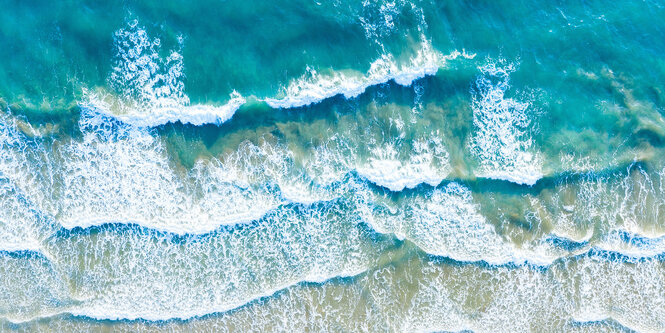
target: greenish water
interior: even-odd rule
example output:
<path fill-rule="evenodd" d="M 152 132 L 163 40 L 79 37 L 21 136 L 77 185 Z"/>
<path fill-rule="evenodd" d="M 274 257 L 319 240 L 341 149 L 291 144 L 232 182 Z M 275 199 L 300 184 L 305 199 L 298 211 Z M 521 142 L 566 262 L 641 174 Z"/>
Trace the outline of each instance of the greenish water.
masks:
<path fill-rule="evenodd" d="M 533 331 L 661 331 L 665 329 L 665 118 L 665 4 L 659 1 L 565 1 L 541 3 L 524 1 L 193 1 L 52 2 L 0 0 L 0 229 L 0 331 Z"/>

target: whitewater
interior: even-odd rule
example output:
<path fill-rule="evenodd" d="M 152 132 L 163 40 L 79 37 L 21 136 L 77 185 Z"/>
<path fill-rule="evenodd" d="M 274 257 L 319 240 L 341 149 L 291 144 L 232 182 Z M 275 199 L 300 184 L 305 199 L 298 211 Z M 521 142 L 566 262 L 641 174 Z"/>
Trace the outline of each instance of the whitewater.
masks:
<path fill-rule="evenodd" d="M 0 332 L 54 331 L 387 332 L 471 331 L 476 332 L 660 332 L 665 330 L 665 77 L 663 38 L 665 7 L 657 1 L 635 1 L 568 3 L 430 1 L 424 0 L 247 2 L 241 1 L 164 2 L 145 0 L 122 4 L 3 1 L 0 25 L 3 47 L 0 51 Z"/>

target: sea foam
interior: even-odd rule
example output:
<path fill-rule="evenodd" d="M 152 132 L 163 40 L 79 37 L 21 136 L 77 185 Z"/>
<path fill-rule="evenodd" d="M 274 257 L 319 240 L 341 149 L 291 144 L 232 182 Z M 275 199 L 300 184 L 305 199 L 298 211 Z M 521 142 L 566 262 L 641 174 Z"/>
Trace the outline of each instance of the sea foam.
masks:
<path fill-rule="evenodd" d="M 503 267 L 462 264 L 450 265 L 447 261 L 425 256 L 410 255 L 404 258 L 404 263 L 381 266 L 360 274 L 352 279 L 334 280 L 321 284 L 295 284 L 276 294 L 223 314 L 194 319 L 187 322 L 175 321 L 159 322 L 160 327 L 171 329 L 185 328 L 195 330 L 213 327 L 232 327 L 243 330 L 258 331 L 273 329 L 288 331 L 316 330 L 323 331 L 332 327 L 346 331 L 400 331 L 419 332 L 442 331 L 528 331 L 534 328 L 549 331 L 613 331 L 617 330 L 660 331 L 665 327 L 662 308 L 658 306 L 663 300 L 662 265 L 656 260 L 646 260 L 637 264 L 609 261 L 599 256 L 589 255 L 558 263 L 549 270 L 531 266 Z M 140 330 L 150 328 L 154 323 L 142 321 L 119 321 L 102 323 L 115 329 Z M 95 321 L 83 321 L 82 327 L 98 327 Z M 622 297 L 620 303 L 611 295 L 618 295 Z M 409 306 L 398 306 L 405 299 Z"/>
<path fill-rule="evenodd" d="M 383 55 L 372 63 L 369 70 L 364 74 L 353 71 L 333 71 L 332 73 L 322 74 L 311 68 L 307 68 L 307 74 L 292 82 L 281 91 L 282 98 L 268 98 L 264 99 L 267 104 L 274 108 L 291 108 L 305 106 L 322 101 L 337 95 L 342 95 L 347 99 L 356 97 L 363 93 L 368 87 L 385 83 L 392 80 L 403 86 L 409 86 L 417 79 L 436 74 L 441 67 L 445 66 L 447 62 L 459 57 L 472 58 L 476 55 L 470 55 L 464 52 L 455 51 L 448 55 L 442 54 L 434 50 L 429 41 L 423 40 L 420 48 L 413 57 L 403 63 L 397 61 L 393 55 Z"/>
<path fill-rule="evenodd" d="M 265 160 L 264 170 L 283 167 L 283 161 L 276 159 L 271 163 L 266 151 L 248 144 L 222 162 L 216 159 L 199 161 L 188 173 L 178 172 L 167 156 L 163 143 L 148 129 L 128 125 L 90 109 L 84 109 L 79 124 L 83 136 L 81 141 L 73 141 L 60 150 L 58 180 L 63 186 L 58 187 L 59 209 L 56 215 L 59 223 L 66 228 L 86 227 L 108 223 L 136 223 L 148 227 L 179 234 L 211 232 L 221 225 L 252 222 L 285 202 L 278 192 L 269 185 L 273 181 L 264 174 L 254 175 L 264 177 L 250 184 L 248 177 L 252 177 L 254 163 Z"/>
<path fill-rule="evenodd" d="M 359 175 L 376 184 L 387 188 L 393 191 L 400 191 L 406 188 L 413 188 L 423 183 L 436 186 L 447 176 L 449 171 L 448 154 L 438 133 L 432 133 L 431 137 L 413 140 L 412 151 L 407 160 L 402 160 L 394 145 L 388 144 L 372 149 L 372 154 L 366 163 L 359 165 L 356 169 Z"/>
<path fill-rule="evenodd" d="M 191 104 L 185 90 L 183 57 L 178 50 L 172 50 L 166 58 L 160 57 L 161 43 L 159 38 L 150 38 L 146 30 L 135 19 L 114 33 L 115 62 L 108 80 L 110 85 L 118 95 L 100 91 L 85 91 L 82 106 L 96 109 L 124 122 L 137 126 L 152 127 L 171 122 L 189 123 L 194 125 L 213 124 L 220 124 L 229 120 L 233 115 L 247 100 L 234 90 L 230 95 L 230 99 L 222 106 Z M 182 48 L 183 38 L 179 37 L 179 48 Z"/>
<path fill-rule="evenodd" d="M 51 226 L 51 222 L 42 215 L 41 210 L 50 207 L 47 192 L 50 178 L 48 174 L 50 167 L 43 162 L 44 152 L 38 138 L 34 138 L 29 142 L 28 137 L 19 129 L 18 120 L 14 115 L 0 112 L 0 251 L 14 252 L 19 251 L 41 251 L 40 240 L 46 237 L 47 231 Z M 22 129 L 33 134 L 35 131 L 29 124 L 25 123 Z"/>
<path fill-rule="evenodd" d="M 491 61 L 486 65 L 480 68 L 481 74 L 476 81 L 472 93 L 472 102 L 474 131 L 470 144 L 470 149 L 479 161 L 478 176 L 509 181 L 519 184 L 533 185 L 543 176 L 541 156 L 533 147 L 531 119 L 536 113 L 533 106 L 528 102 L 506 97 L 506 93 L 509 88 L 509 74 L 515 70 L 514 65 L 508 64 L 504 66 Z"/>
<path fill-rule="evenodd" d="M 93 236 L 76 233 L 66 234 L 49 244 L 49 250 L 57 260 L 57 268 L 72 277 L 75 288 L 72 292 L 80 297 L 81 303 L 63 307 L 63 312 L 103 319 L 135 319 L 164 320 L 174 318 L 184 319 L 232 309 L 303 281 L 321 282 L 337 276 L 354 276 L 376 264 L 376 251 L 386 251 L 391 243 L 372 241 L 372 232 L 361 225 L 351 210 L 346 210 L 343 200 L 321 205 L 284 207 L 272 212 L 254 223 L 227 228 L 202 236 L 191 235 L 176 237 L 136 226 L 116 226 L 99 228 Z M 71 252 L 84 247 L 88 256 L 97 259 L 80 262 L 78 256 L 71 256 Z"/>
<path fill-rule="evenodd" d="M 586 254 L 600 251 L 622 256 L 629 260 L 652 258 L 665 254 L 665 236 L 648 237 L 645 232 L 632 233 L 622 229 L 611 230 L 603 234 L 594 234 L 591 228 L 582 239 L 570 238 L 554 230 L 524 242 L 518 246 L 495 230 L 495 225 L 480 213 L 481 206 L 474 201 L 470 190 L 464 186 L 453 182 L 432 190 L 426 190 L 417 195 L 410 195 L 400 201 L 400 205 L 387 202 L 359 182 L 355 186 L 358 213 L 377 233 L 394 234 L 397 238 L 410 240 L 426 253 L 449 258 L 462 262 L 484 262 L 494 265 L 516 264 L 521 265 L 526 264 L 547 267 L 559 261 Z"/>
<path fill-rule="evenodd" d="M 232 92 L 228 101 L 222 106 L 191 104 L 185 89 L 183 57 L 178 50 L 173 50 L 166 58 L 160 57 L 161 43 L 159 38 L 150 38 L 146 30 L 135 20 L 129 20 L 125 26 L 114 33 L 115 62 L 108 80 L 116 94 L 105 92 L 101 89 L 85 91 L 81 106 L 98 109 L 106 114 L 124 122 L 137 126 L 152 127 L 171 122 L 189 123 L 194 125 L 213 124 L 221 124 L 231 119 L 234 114 L 248 100 L 236 91 Z M 262 100 L 273 108 L 295 108 L 317 103 L 337 95 L 342 95 L 346 98 L 353 98 L 363 93 L 368 87 L 385 83 L 392 80 L 401 85 L 408 86 L 418 79 L 434 74 L 448 62 L 459 57 L 472 58 L 476 55 L 455 51 L 447 55 L 433 49 L 430 42 L 423 37 L 417 52 L 406 61 L 397 61 L 394 55 L 384 54 L 372 63 L 369 70 L 364 74 L 351 70 L 333 71 L 323 74 L 310 67 L 307 68 L 307 74 L 293 81 L 280 92 L 281 97 L 269 97 Z M 181 37 L 179 47 L 183 47 Z"/>

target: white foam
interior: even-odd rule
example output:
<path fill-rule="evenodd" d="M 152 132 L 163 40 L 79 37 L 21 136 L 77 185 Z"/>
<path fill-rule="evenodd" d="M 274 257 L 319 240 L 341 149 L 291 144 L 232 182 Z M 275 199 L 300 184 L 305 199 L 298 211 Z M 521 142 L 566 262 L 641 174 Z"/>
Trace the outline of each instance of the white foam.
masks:
<path fill-rule="evenodd" d="M 329 187 L 344 181 L 345 177 L 354 171 L 365 180 L 394 191 L 401 191 L 407 188 L 413 188 L 421 184 L 438 185 L 450 172 L 449 156 L 444 144 L 443 135 L 437 130 L 429 133 L 418 134 L 412 139 L 404 139 L 405 133 L 401 133 L 396 140 L 380 143 L 371 138 L 365 140 L 362 135 L 357 142 L 361 142 L 366 147 L 359 147 L 356 141 L 347 140 L 339 134 L 335 134 L 318 146 L 313 147 L 309 157 L 304 162 L 304 168 L 312 180 L 318 184 Z M 401 122 L 395 120 L 398 126 L 403 126 Z M 369 155 L 363 157 L 365 151 Z"/>
<path fill-rule="evenodd" d="M 161 43 L 158 38 L 150 38 L 144 27 L 140 26 L 137 20 L 133 20 L 114 34 L 116 54 L 115 64 L 109 79 L 110 84 L 120 95 L 119 97 L 100 91 L 86 91 L 84 100 L 80 106 L 97 109 L 119 120 L 136 126 L 153 127 L 172 122 L 190 123 L 194 125 L 213 124 L 220 124 L 229 120 L 240 107 L 246 103 L 246 99 L 235 91 L 231 93 L 229 101 L 220 106 L 198 104 L 192 105 L 185 91 L 183 57 L 177 50 L 164 59 L 159 54 Z M 384 55 L 372 63 L 367 73 L 363 74 L 351 70 L 320 74 L 308 66 L 306 75 L 292 82 L 282 90 L 282 98 L 265 98 L 264 101 L 273 108 L 291 108 L 309 105 L 340 94 L 348 98 L 357 97 L 369 87 L 393 80 L 398 84 L 407 86 L 417 79 L 434 74 L 449 61 L 461 56 L 471 58 L 476 56 L 457 51 L 444 55 L 433 49 L 429 41 L 423 39 L 421 49 L 402 65 L 391 55 Z"/>
<path fill-rule="evenodd" d="M 206 124 L 221 124 L 231 119 L 235 113 L 247 100 L 235 91 L 230 96 L 229 101 L 224 105 L 218 106 L 198 104 L 194 105 L 156 106 L 135 106 L 132 108 L 125 106 L 123 111 L 119 112 L 114 109 L 105 98 L 97 94 L 88 94 L 85 102 L 79 104 L 83 107 L 90 108 L 94 108 L 105 114 L 125 123 L 141 127 L 154 127 L 169 123 L 179 122 L 198 126 Z"/>
<path fill-rule="evenodd" d="M 582 262 L 575 277 L 578 285 L 577 289 L 578 301 L 573 310 L 572 317 L 576 320 L 582 322 L 603 320 L 607 318 L 612 318 L 626 327 L 640 331 L 661 331 L 665 326 L 663 308 L 658 305 L 663 303 L 662 297 L 665 291 L 662 278 L 663 271 L 662 262 L 655 260 L 646 260 L 628 264 L 610 261 L 594 263 L 590 260 Z"/>
<path fill-rule="evenodd" d="M 32 253 L 28 254 L 8 255 L 0 252 L 0 291 L 0 314 L 14 323 L 30 320 L 36 316 L 46 315 L 58 312 L 59 308 L 71 304 L 68 286 L 49 258 Z"/>
<path fill-rule="evenodd" d="M 38 218 L 35 214 L 31 212 L 25 201 L 20 195 L 17 189 L 0 177 L 0 251 L 14 252 L 15 251 L 40 251 L 41 247 L 38 238 L 37 226 L 39 222 Z"/>
<path fill-rule="evenodd" d="M 356 275 L 379 263 L 376 259 L 377 246 L 376 239 L 362 232 L 353 217 L 357 214 L 343 205 L 340 210 L 330 208 L 281 211 L 254 225 L 206 237 L 175 240 L 135 228 L 101 232 L 93 237 L 84 236 L 67 238 L 51 245 L 60 270 L 76 277 L 74 294 L 82 303 L 62 307 L 61 313 L 71 313 L 99 319 L 133 319 L 164 320 L 174 318 L 184 319 L 230 310 L 264 296 L 272 297 L 239 310 L 215 318 L 229 318 L 249 310 L 253 315 L 274 303 L 281 304 L 278 313 L 290 312 L 292 306 L 302 310 L 303 302 L 329 300 L 321 288 L 335 288 L 335 282 L 317 286 L 294 285 L 301 281 L 324 281 L 335 276 Z M 659 331 L 664 325 L 658 305 L 663 296 L 662 263 L 651 258 L 634 264 L 588 256 L 556 261 L 550 269 L 535 269 L 531 266 L 488 268 L 482 265 L 451 265 L 436 262 L 421 267 L 411 259 L 403 260 L 407 275 L 398 276 L 402 265 L 387 265 L 342 285 L 334 294 L 336 302 L 325 301 L 321 304 L 336 304 L 339 299 L 365 300 L 372 304 L 371 320 L 397 331 L 426 331 L 436 329 L 490 329 L 500 331 L 510 327 L 528 328 L 543 323 L 557 327 L 569 319 L 576 320 L 614 318 L 624 326 L 647 331 Z M 442 249 L 468 262 L 478 256 L 502 259 L 502 254 L 520 253 L 512 250 L 483 219 L 468 189 L 453 183 L 422 198 L 414 198 L 401 203 L 410 210 L 394 219 L 395 223 L 413 217 L 414 225 L 401 224 L 401 231 L 418 245 L 447 246 Z M 280 303 L 294 290 L 309 289 L 322 298 L 299 297 L 296 303 Z M 407 308 L 394 306 L 403 290 L 412 291 Z M 86 261 L 70 254 L 81 248 L 86 249 Z M 344 214 L 329 221 L 332 211 Z M 349 320 L 359 313 L 351 306 Z M 322 319 L 308 317 L 308 324 Z M 340 313 L 326 310 L 327 316 Z M 47 308 L 39 314 L 52 314 Z M 286 287 L 285 293 L 273 293 Z"/>
<path fill-rule="evenodd" d="M 367 164 L 357 167 L 358 174 L 377 185 L 385 187 L 393 191 L 400 191 L 406 188 L 413 188 L 422 183 L 437 186 L 449 173 L 448 154 L 443 146 L 442 141 L 437 132 L 428 139 L 415 140 L 408 160 L 404 161 L 399 157 L 395 145 L 386 145 L 372 150 L 372 155 Z"/>
<path fill-rule="evenodd" d="M 461 56 L 472 59 L 475 55 L 469 55 L 463 52 L 455 51 L 448 55 L 444 55 L 433 49 L 429 41 L 423 39 L 420 50 L 404 64 L 399 64 L 392 55 L 384 55 L 372 63 L 369 70 L 364 74 L 353 71 L 336 71 L 329 74 L 321 74 L 311 68 L 307 67 L 307 74 L 298 79 L 293 81 L 283 89 L 281 98 L 267 98 L 263 100 L 272 108 L 291 108 L 305 106 L 322 101 L 337 95 L 342 95 L 348 99 L 356 97 L 365 91 L 368 87 L 385 83 L 394 80 L 398 85 L 409 86 L 415 80 L 430 75 L 434 75 L 446 62 Z"/>
<path fill-rule="evenodd" d="M 641 258 L 657 256 L 665 253 L 665 235 L 658 237 L 650 237 L 638 234 L 631 233 L 624 230 L 615 230 L 604 236 L 595 246 L 599 249 L 620 254 L 634 258 Z"/>
<path fill-rule="evenodd" d="M 93 109 L 83 109 L 79 123 L 82 138 L 63 143 L 57 158 L 56 182 L 61 185 L 56 187 L 57 209 L 52 212 L 59 224 L 68 229 L 79 227 L 83 228 L 110 223 L 134 223 L 146 227 L 178 234 L 202 234 L 210 232 L 222 225 L 232 225 L 254 221 L 282 205 L 290 203 L 311 203 L 330 200 L 338 195 L 323 187 L 316 186 L 294 165 L 292 153 L 281 145 L 264 142 L 258 145 L 247 142 L 240 144 L 234 152 L 215 158 L 198 160 L 190 170 L 180 170 L 170 161 L 163 143 L 152 130 L 118 122 Z"/>
<path fill-rule="evenodd" d="M 178 107 L 189 103 L 189 99 L 184 90 L 184 71 L 183 59 L 179 52 L 173 51 L 164 59 L 160 57 L 161 41 L 157 38 L 151 39 L 144 27 L 140 26 L 137 20 L 127 21 L 127 26 L 116 31 L 114 35 L 115 63 L 113 70 L 109 77 L 109 84 L 124 97 L 141 105 L 147 105 L 157 107 Z"/>
<path fill-rule="evenodd" d="M 625 172 L 617 172 L 612 175 L 606 175 L 584 174 L 578 179 L 571 183 L 563 182 L 557 189 L 552 202 L 545 203 L 551 207 L 559 207 L 552 219 L 555 224 L 555 230 L 559 233 L 569 235 L 584 235 L 596 229 L 596 241 L 602 241 L 603 237 L 610 235 L 618 231 L 650 239 L 660 238 L 665 234 L 665 230 L 659 222 L 663 220 L 663 207 L 665 207 L 665 178 L 662 170 L 648 173 L 640 166 L 631 165 L 626 168 Z"/>
<path fill-rule="evenodd" d="M 475 82 L 475 88 L 472 92 L 472 100 L 474 131 L 470 144 L 470 149 L 479 161 L 478 176 L 509 181 L 519 184 L 533 185 L 543 176 L 541 158 L 539 153 L 534 150 L 531 135 L 531 118 L 535 113 L 532 105 L 528 102 L 504 97 L 509 87 L 509 74 L 515 70 L 512 64 L 501 67 L 494 62 L 490 62 L 480 69 L 482 74 Z"/>
<path fill-rule="evenodd" d="M 41 152 L 36 144 L 29 144 L 27 138 L 17 127 L 17 119 L 10 114 L 0 113 L 0 251 L 41 251 L 40 241 L 44 236 L 41 230 L 49 227 L 49 222 L 40 217 L 38 212 L 40 205 L 47 206 L 45 200 L 49 196 L 44 193 L 48 187 L 47 179 L 34 169 L 39 169 L 41 163 L 39 159 Z M 25 124 L 25 130 L 34 133 L 29 124 Z"/>
<path fill-rule="evenodd" d="M 182 320 L 186 320 L 211 314 L 227 312 L 241 307 L 252 302 L 266 297 L 270 297 L 281 291 L 305 282 L 323 283 L 328 280 L 339 277 L 352 277 L 363 273 L 365 269 L 358 269 L 355 271 L 343 271 L 336 275 L 331 276 L 317 275 L 313 276 L 286 282 L 281 285 L 268 290 L 262 291 L 260 293 L 249 295 L 244 299 L 219 305 L 209 308 L 194 307 L 187 309 L 182 309 L 175 312 L 164 312 L 146 308 L 141 310 L 134 308 L 130 308 L 124 307 L 119 304 L 111 304 L 87 305 L 83 307 L 75 307 L 69 310 L 60 312 L 61 313 L 68 313 L 77 316 L 83 316 L 99 320 L 134 320 L 141 319 L 151 321 L 160 321 L 176 319 Z M 17 322 L 24 322 L 35 318 L 19 321 Z M 55 314 L 48 314 L 51 316 Z"/>
<path fill-rule="evenodd" d="M 224 162 L 216 160 L 198 162 L 190 172 L 186 173 L 176 171 L 169 161 L 163 145 L 150 130 L 122 124 L 91 110 L 84 110 L 81 116 L 80 127 L 83 134 L 82 141 L 74 140 L 60 149 L 58 177 L 62 185 L 58 187 L 57 195 L 59 206 L 58 212 L 54 214 L 61 225 L 69 229 L 76 227 L 86 227 L 108 223 L 135 223 L 148 227 L 180 234 L 210 232 L 221 225 L 251 222 L 283 203 L 278 194 L 262 186 L 260 180 L 253 187 L 248 185 L 253 165 L 242 163 L 247 159 L 263 157 L 241 156 L 245 154 L 262 154 L 261 148 L 257 147 L 239 151 Z"/>
<path fill-rule="evenodd" d="M 132 319 L 165 320 L 175 318 L 184 319 L 232 309 L 303 281 L 323 282 L 338 276 L 354 276 L 375 265 L 377 260 L 375 251 L 385 251 L 391 246 L 390 242 L 375 243 L 370 232 L 359 224 L 352 211 L 346 211 L 344 205 L 332 203 L 315 207 L 282 207 L 253 224 L 200 236 L 185 236 L 177 238 L 137 227 L 117 227 L 101 230 L 93 235 L 75 235 L 59 237 L 48 244 L 48 249 L 57 262 L 58 272 L 63 272 L 72 278 L 70 293 L 79 301 L 75 304 L 65 304 L 60 307 L 63 313 L 71 313 L 99 319 Z M 83 260 L 76 254 L 85 249 L 84 256 L 93 260 Z"/>
<path fill-rule="evenodd" d="M 394 234 L 397 238 L 410 240 L 427 253 L 464 262 L 485 262 L 497 265 L 513 263 L 519 265 L 527 263 L 540 266 L 549 266 L 560 260 L 588 253 L 593 250 L 601 250 L 634 258 L 651 258 L 665 253 L 665 236 L 649 237 L 645 231 L 637 234 L 622 230 L 615 230 L 603 235 L 596 235 L 595 239 L 592 228 L 580 237 L 570 237 L 556 229 L 517 246 L 497 233 L 494 228 L 479 211 L 479 207 L 473 200 L 469 189 L 456 183 L 451 183 L 442 188 L 425 193 L 424 197 L 416 195 L 401 201 L 399 206 L 385 201 L 382 197 L 374 194 L 365 186 L 356 183 L 350 186 L 356 190 L 357 209 L 364 220 L 378 232 L 386 234 Z M 571 248 L 556 246 L 552 239 L 580 244 Z"/>
<path fill-rule="evenodd" d="M 165 58 L 160 57 L 161 41 L 157 38 L 150 38 L 144 27 L 140 26 L 137 20 L 132 20 L 123 28 L 114 33 L 115 64 L 109 78 L 109 83 L 121 96 L 117 97 L 100 91 L 85 91 L 85 97 L 80 106 L 96 109 L 119 120 L 136 126 L 153 127 L 172 122 L 190 123 L 194 125 L 213 124 L 220 124 L 229 120 L 238 109 L 246 102 L 245 98 L 235 91 L 231 93 L 229 101 L 225 104 L 220 106 L 197 104 L 192 105 L 185 91 L 183 57 L 177 50 L 172 52 Z"/>
<path fill-rule="evenodd" d="M 377 42 L 379 42 L 379 38 L 385 37 L 395 32 L 395 20 L 398 20 L 405 4 L 404 1 L 397 3 L 394 1 L 389 1 L 385 2 L 364 0 L 362 4 L 364 15 L 359 17 L 360 22 L 365 31 L 366 37 L 373 39 Z"/>
<path fill-rule="evenodd" d="M 280 331 L 325 331 L 332 328 L 342 331 L 398 331 L 419 332 L 472 330 L 481 332 L 490 331 L 590 331 L 620 330 L 626 328 L 641 331 L 661 331 L 665 325 L 659 305 L 663 300 L 662 283 L 657 276 L 663 272 L 661 263 L 654 261 L 639 264 L 609 263 L 590 256 L 558 264 L 554 268 L 545 270 L 528 266 L 514 267 L 490 267 L 474 265 L 449 265 L 445 261 L 422 259 L 412 256 L 401 262 L 379 267 L 352 279 L 340 282 L 334 281 L 319 285 L 302 284 L 293 286 L 269 298 L 217 316 L 209 316 L 184 323 L 176 321 L 159 324 L 159 328 L 197 330 L 232 327 L 242 331 L 263 331 L 272 329 Z M 113 328 L 137 331 L 153 328 L 153 323 L 139 322 L 111 323 Z M 580 327 L 579 322 L 589 323 Z"/>
<path fill-rule="evenodd" d="M 111 86 L 120 94 L 119 98 L 99 91 L 87 92 L 82 106 L 95 108 L 124 122 L 137 126 L 152 127 L 176 121 L 198 125 L 210 123 L 219 124 L 229 120 L 240 107 L 246 103 L 246 99 L 234 91 L 226 104 L 221 106 L 201 105 L 190 105 L 189 97 L 185 94 L 183 57 L 177 51 L 173 51 L 165 60 L 158 55 L 161 45 L 159 39 L 151 39 L 143 27 L 135 20 L 129 22 L 127 27 L 120 29 L 115 33 L 116 63 L 109 78 Z M 457 51 L 446 56 L 433 49 L 429 41 L 423 39 L 421 49 L 404 64 L 399 64 L 392 55 L 384 55 L 372 63 L 368 72 L 364 74 L 351 71 L 341 71 L 328 74 L 320 74 L 311 68 L 307 69 L 308 74 L 290 83 L 288 87 L 282 89 L 283 98 L 267 98 L 263 100 L 272 108 L 289 108 L 305 106 L 341 94 L 348 98 L 357 97 L 369 87 L 393 80 L 398 84 L 408 86 L 415 80 L 428 75 L 434 75 L 448 61 L 460 56 L 471 58 L 476 56 Z"/>
<path fill-rule="evenodd" d="M 362 186 L 357 186 L 358 209 L 363 219 L 378 232 L 395 234 L 398 238 L 410 240 L 427 253 L 464 262 L 485 262 L 498 265 L 510 263 L 522 264 L 526 262 L 545 266 L 550 264 L 559 257 L 537 252 L 518 249 L 503 239 L 478 211 L 478 206 L 474 203 L 469 189 L 457 183 L 451 183 L 440 189 L 435 189 L 423 197 L 415 196 L 402 203 L 403 209 L 395 208 L 387 211 L 377 208 L 379 200 Z"/>
<path fill-rule="evenodd" d="M 592 325 L 599 325 L 604 324 L 611 327 L 616 328 L 617 331 L 631 331 L 640 332 L 644 331 L 649 332 L 656 332 L 658 331 L 646 330 L 639 330 L 636 325 L 632 327 L 627 323 L 625 323 L 620 320 L 615 319 L 606 312 L 587 312 L 583 313 L 576 313 L 572 315 L 572 322 L 577 324 Z"/>
<path fill-rule="evenodd" d="M 516 331 L 572 331 L 571 321 L 603 321 L 611 318 L 622 326 L 641 331 L 661 331 L 665 326 L 662 315 L 663 283 L 659 276 L 663 271 L 662 263 L 652 260 L 635 265 L 618 262 L 607 262 L 591 256 L 559 263 L 550 269 L 543 270 L 527 266 L 512 268 L 501 267 L 481 268 L 474 265 L 449 265 L 444 262 L 429 262 L 412 268 L 419 276 L 412 281 L 403 276 L 395 277 L 400 271 L 382 270 L 371 275 L 361 282 L 363 286 L 371 285 L 361 290 L 370 290 L 373 309 L 395 319 L 385 319 L 390 331 L 413 331 L 428 332 L 440 330 L 453 331 L 464 329 L 483 332 Z M 395 304 L 390 302 L 389 297 L 408 300 L 409 307 L 390 310 Z M 371 320 L 383 319 L 378 313 Z M 367 280 L 377 282 L 369 284 Z"/>
<path fill-rule="evenodd" d="M 57 172 L 62 182 L 59 211 L 54 213 L 58 222 L 68 228 L 85 227 L 107 223 L 136 223 L 146 227 L 178 233 L 207 233 L 221 226 L 253 221 L 289 202 L 312 203 L 329 200 L 356 190 L 353 184 L 346 186 L 313 186 L 308 178 L 296 172 L 291 151 L 278 145 L 265 144 L 261 145 L 244 144 L 234 153 L 221 160 L 199 161 L 190 173 L 182 175 L 170 165 L 162 144 L 150 130 L 121 124 L 88 109 L 82 114 L 80 126 L 84 139 L 66 144 L 60 149 L 62 166 Z M 357 208 L 377 231 L 409 239 L 429 253 L 464 261 L 484 261 L 497 264 L 527 262 L 545 266 L 564 256 L 580 254 L 579 248 L 571 253 L 548 245 L 544 237 L 517 248 L 501 237 L 478 211 L 469 190 L 459 185 L 451 184 L 428 195 L 427 200 L 417 197 L 410 199 L 407 210 L 395 208 L 388 216 L 374 216 L 378 200 L 365 188 L 358 192 L 367 193 L 366 202 Z M 437 185 L 446 173 L 429 166 L 438 157 L 445 170 L 447 155 L 438 141 L 415 140 L 409 162 L 399 162 L 395 146 L 376 150 L 375 157 L 377 161 L 371 168 L 358 168 L 358 173 L 374 183 L 396 191 L 431 179 L 432 185 Z M 334 161 L 342 166 L 326 178 L 338 183 L 357 162 L 352 159 L 353 152 L 338 154 L 324 145 L 316 149 L 323 164 Z M 577 232 L 558 227 L 551 233 L 570 239 L 580 239 Z M 625 221 L 630 222 L 636 211 L 628 215 L 631 204 L 622 199 L 619 207 Z M 662 250 L 637 248 L 630 256 L 651 256 Z M 599 244 L 597 248 L 628 254 L 626 249 Z M 587 196 L 589 202 L 604 201 L 601 196 L 582 194 L 580 200 Z M 615 210 L 601 208 L 609 220 Z M 593 234 L 586 230 L 581 239 L 589 240 Z M 268 185 L 272 182 L 280 187 L 278 191 Z M 592 219 L 594 213 L 579 213 Z M 622 188 L 632 188 L 632 184 L 624 184 Z M 396 173 L 399 177 L 388 178 Z M 633 232 L 627 224 L 627 231 Z M 380 169 L 384 165 L 391 167 Z"/>
<path fill-rule="evenodd" d="M 420 245 L 426 252 L 451 258 L 460 261 L 485 261 L 489 263 L 502 264 L 513 260 L 512 256 L 513 250 L 510 245 L 506 244 L 495 231 L 493 226 L 486 221 L 484 217 L 477 212 L 477 208 L 472 200 L 471 193 L 467 188 L 455 183 L 451 183 L 441 190 L 435 190 L 425 201 L 416 200 L 411 206 L 412 225 L 405 225 L 406 232 L 414 242 Z"/>

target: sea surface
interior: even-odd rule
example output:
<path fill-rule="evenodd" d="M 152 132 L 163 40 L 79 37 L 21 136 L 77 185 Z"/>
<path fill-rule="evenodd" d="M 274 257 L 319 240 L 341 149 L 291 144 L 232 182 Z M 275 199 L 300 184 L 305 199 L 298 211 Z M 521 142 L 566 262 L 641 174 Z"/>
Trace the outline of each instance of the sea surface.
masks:
<path fill-rule="evenodd" d="M 114 332 L 118 331 L 303 332 L 664 332 L 665 324 L 665 2 L 661 0 L 508 1 L 498 0 L 283 0 L 199 0 L 91 1 L 0 0 L 0 332 Z"/>

